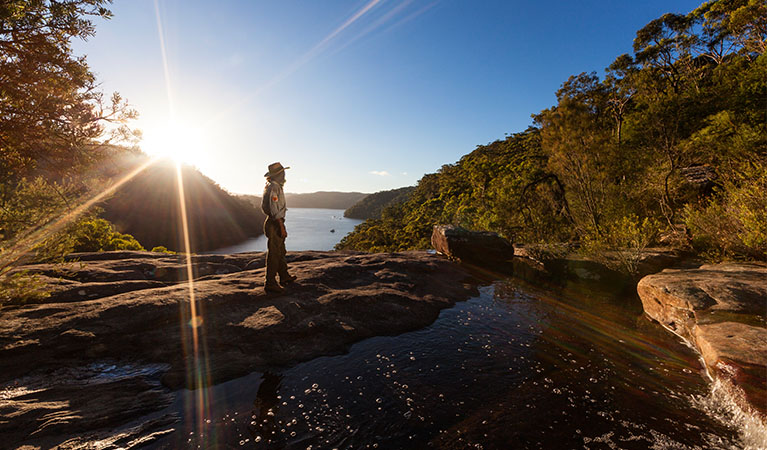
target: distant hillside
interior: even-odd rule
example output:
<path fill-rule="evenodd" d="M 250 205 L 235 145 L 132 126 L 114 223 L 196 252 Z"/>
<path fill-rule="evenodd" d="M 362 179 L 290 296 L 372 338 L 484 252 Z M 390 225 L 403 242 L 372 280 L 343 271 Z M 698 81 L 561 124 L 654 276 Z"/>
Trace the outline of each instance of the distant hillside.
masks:
<path fill-rule="evenodd" d="M 369 194 L 354 192 L 328 192 L 320 191 L 320 192 L 301 194 L 286 193 L 286 200 L 289 207 L 300 208 L 347 209 Z"/>
<path fill-rule="evenodd" d="M 367 196 L 362 199 L 349 208 L 344 213 L 345 217 L 364 220 L 374 218 L 380 218 L 382 210 L 388 206 L 403 203 L 416 187 L 410 186 L 391 190 L 374 193 Z"/>
<path fill-rule="evenodd" d="M 334 209 L 347 209 L 368 195 L 368 194 L 356 192 L 334 192 L 320 191 L 320 192 L 300 194 L 290 193 L 286 193 L 286 200 L 288 208 L 311 208 Z M 239 195 L 239 197 L 247 200 L 260 209 L 261 197 L 256 195 Z"/>
<path fill-rule="evenodd" d="M 100 205 L 104 210 L 103 217 L 114 223 L 120 232 L 132 234 L 146 249 L 161 245 L 173 250 L 183 250 L 183 242 L 175 164 L 162 162 L 151 166 L 123 186 L 110 198 Z M 182 172 L 192 251 L 206 251 L 238 243 L 248 238 L 262 234 L 262 228 L 265 218 L 262 212 L 244 200 L 232 196 L 196 169 L 185 165 Z"/>

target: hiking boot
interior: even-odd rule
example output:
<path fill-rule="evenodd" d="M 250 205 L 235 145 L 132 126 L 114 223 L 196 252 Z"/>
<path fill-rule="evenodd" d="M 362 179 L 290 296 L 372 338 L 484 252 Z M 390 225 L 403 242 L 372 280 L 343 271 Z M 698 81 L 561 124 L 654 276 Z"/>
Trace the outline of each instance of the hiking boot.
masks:
<path fill-rule="evenodd" d="M 269 283 L 267 283 L 264 287 L 265 292 L 268 293 L 281 293 L 285 290 L 278 284 L 274 283 L 275 284 Z"/>
<path fill-rule="evenodd" d="M 296 281 L 297 277 L 289 274 L 284 277 L 280 277 L 280 284 L 284 286 L 292 283 Z"/>

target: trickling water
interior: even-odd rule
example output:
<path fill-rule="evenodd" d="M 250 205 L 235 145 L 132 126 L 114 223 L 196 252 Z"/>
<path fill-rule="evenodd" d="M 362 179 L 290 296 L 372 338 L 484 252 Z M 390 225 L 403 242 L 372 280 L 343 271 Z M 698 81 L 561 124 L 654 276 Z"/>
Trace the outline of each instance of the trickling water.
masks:
<path fill-rule="evenodd" d="M 392 337 L 375 337 L 354 345 L 346 355 L 318 358 L 277 373 L 254 374 L 210 388 L 211 409 L 203 430 L 194 430 L 194 418 L 187 418 L 176 434 L 160 442 L 158 446 L 208 448 L 214 441 L 222 447 L 315 449 L 320 448 L 616 448 L 627 449 L 666 448 L 767 448 L 764 428 L 732 413 L 703 375 L 698 355 L 642 316 L 636 298 L 617 300 L 596 295 L 560 297 L 540 292 L 514 281 L 499 281 L 480 290 L 480 296 L 443 311 L 435 323 L 421 330 Z"/>
<path fill-rule="evenodd" d="M 737 426 L 743 448 L 754 449 L 767 449 L 767 427 L 754 415 L 743 411 L 733 397 L 739 394 L 731 392 L 731 387 L 723 383 L 719 380 L 715 380 L 712 384 L 711 389 L 706 395 L 692 396 L 692 404 L 722 422 Z"/>

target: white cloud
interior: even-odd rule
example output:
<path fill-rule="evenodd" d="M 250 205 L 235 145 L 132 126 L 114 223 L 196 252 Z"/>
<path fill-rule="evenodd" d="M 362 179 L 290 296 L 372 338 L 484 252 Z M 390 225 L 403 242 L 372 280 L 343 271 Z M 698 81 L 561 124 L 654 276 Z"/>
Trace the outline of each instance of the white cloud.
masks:
<path fill-rule="evenodd" d="M 402 172 L 401 174 L 402 176 L 406 176 L 409 174 L 406 172 Z"/>
<path fill-rule="evenodd" d="M 380 176 L 390 176 L 390 173 L 386 171 L 372 171 L 368 173 Z"/>

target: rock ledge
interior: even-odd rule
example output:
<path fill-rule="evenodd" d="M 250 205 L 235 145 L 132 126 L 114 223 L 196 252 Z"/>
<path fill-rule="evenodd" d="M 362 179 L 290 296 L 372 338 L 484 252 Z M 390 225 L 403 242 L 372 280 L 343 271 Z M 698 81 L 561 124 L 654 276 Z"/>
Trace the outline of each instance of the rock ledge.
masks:
<path fill-rule="evenodd" d="M 711 375 L 736 387 L 744 400 L 741 408 L 754 411 L 767 424 L 767 264 L 728 263 L 715 265 L 704 265 L 696 269 L 667 270 L 641 279 L 637 286 L 637 291 L 640 297 L 646 314 L 683 338 L 699 350 Z"/>
<path fill-rule="evenodd" d="M 191 331 L 194 325 L 202 343 L 199 355 L 207 378 L 214 384 L 273 366 L 288 365 L 322 355 L 341 353 L 353 343 L 371 336 L 396 334 L 424 327 L 436 319 L 440 310 L 477 294 L 473 278 L 458 265 L 426 252 L 371 254 L 339 252 L 292 252 L 287 256 L 292 273 L 299 278 L 280 295 L 263 293 L 264 256 L 261 252 L 230 255 L 197 255 L 192 258 L 198 319 L 190 316 L 189 284 L 185 282 L 185 267 L 181 256 L 142 252 L 81 253 L 65 272 L 47 264 L 22 267 L 49 281 L 53 294 L 41 303 L 6 307 L 0 310 L 0 430 L 4 445 L 16 447 L 20 445 L 76 447 L 85 442 L 110 442 L 119 447 L 131 447 L 130 442 L 142 442 L 148 436 L 162 436 L 177 419 L 160 414 L 173 401 L 174 391 L 192 381 L 186 370 L 193 366 Z"/>

